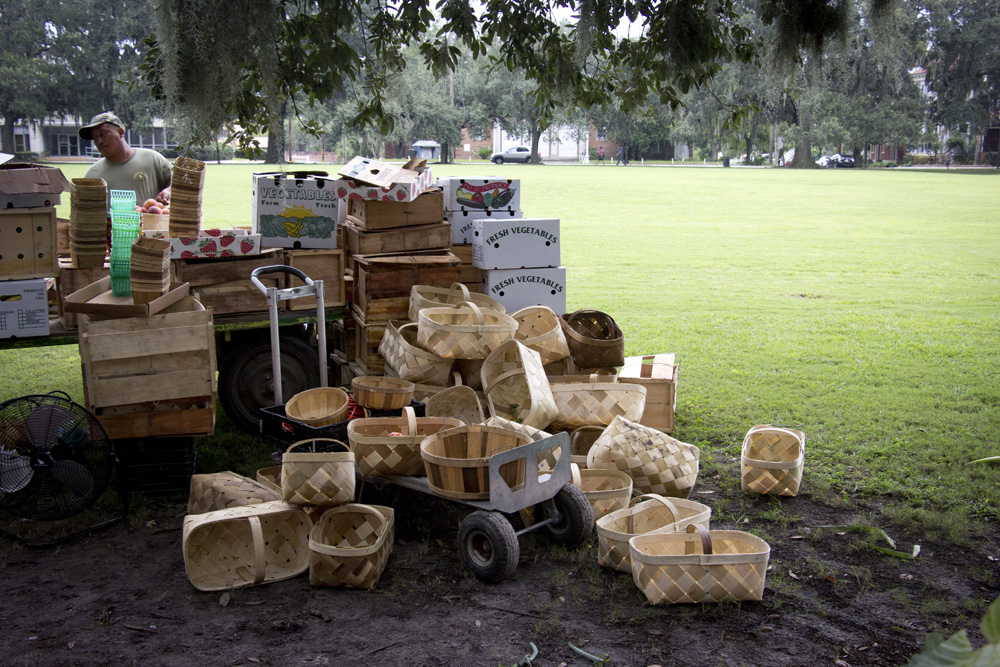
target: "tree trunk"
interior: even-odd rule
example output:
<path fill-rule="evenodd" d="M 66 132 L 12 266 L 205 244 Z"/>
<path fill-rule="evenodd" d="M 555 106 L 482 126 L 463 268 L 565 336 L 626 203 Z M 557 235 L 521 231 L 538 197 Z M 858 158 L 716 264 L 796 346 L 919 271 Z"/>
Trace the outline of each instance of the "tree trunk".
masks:
<path fill-rule="evenodd" d="M 540 158 L 538 156 L 538 150 L 540 142 L 540 138 L 543 130 L 536 125 L 532 127 L 531 136 L 531 156 L 529 162 L 537 164 L 541 162 Z"/>
<path fill-rule="evenodd" d="M 14 147 L 14 124 L 17 119 L 11 115 L 4 115 L 4 124 L 2 128 L 2 133 L 0 133 L 0 149 L 4 152 L 12 154 L 15 152 Z"/>
<path fill-rule="evenodd" d="M 817 166 L 811 158 L 811 142 L 808 133 L 804 133 L 801 142 L 796 146 L 795 155 L 791 165 L 794 168 L 814 168 Z"/>
<path fill-rule="evenodd" d="M 276 164 L 284 163 L 285 140 L 284 117 L 286 113 L 287 101 L 282 101 L 278 115 L 278 117 L 273 119 L 270 125 L 268 133 L 268 145 L 265 158 L 267 163 Z"/>

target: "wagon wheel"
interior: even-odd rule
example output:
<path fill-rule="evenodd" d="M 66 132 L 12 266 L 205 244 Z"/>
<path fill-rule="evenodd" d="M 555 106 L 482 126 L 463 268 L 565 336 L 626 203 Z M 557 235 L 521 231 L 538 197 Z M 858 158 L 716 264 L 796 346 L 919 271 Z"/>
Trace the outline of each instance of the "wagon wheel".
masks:
<path fill-rule="evenodd" d="M 259 432 L 260 409 L 274 406 L 275 402 L 270 341 L 267 337 L 233 345 L 220 364 L 218 386 L 220 403 L 231 421 L 241 429 L 250 432 Z M 282 395 L 287 399 L 304 390 L 319 386 L 318 355 L 305 341 L 293 336 L 280 336 Z"/>
<path fill-rule="evenodd" d="M 594 522 L 593 511 L 589 501 L 581 489 L 571 484 L 565 484 L 553 499 L 553 505 L 542 505 L 549 512 L 553 511 L 549 509 L 554 505 L 556 515 L 553 522 L 545 526 L 551 540 L 555 543 L 571 547 L 580 544 L 588 538 L 593 530 Z"/>
<path fill-rule="evenodd" d="M 479 580 L 490 583 L 495 583 L 501 581 L 512 574 L 516 568 L 519 558 L 519 546 L 516 534 L 510 523 L 500 512 L 476 511 L 465 518 L 460 524 L 458 540 L 460 553 L 463 564 L 470 568 Z"/>

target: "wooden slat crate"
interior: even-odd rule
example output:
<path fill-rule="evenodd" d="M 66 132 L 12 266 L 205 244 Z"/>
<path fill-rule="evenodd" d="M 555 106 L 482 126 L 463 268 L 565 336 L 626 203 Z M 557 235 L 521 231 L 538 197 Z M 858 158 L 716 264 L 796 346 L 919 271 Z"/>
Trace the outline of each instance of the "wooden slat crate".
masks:
<path fill-rule="evenodd" d="M 57 275 L 57 287 L 59 302 L 60 320 L 66 330 L 73 330 L 77 328 L 79 315 L 73 312 L 66 312 L 63 307 L 65 297 L 74 292 L 109 275 L 109 267 L 106 263 L 103 267 L 85 268 L 73 268 L 69 259 L 62 259 L 59 264 L 59 271 Z"/>
<path fill-rule="evenodd" d="M 451 244 L 451 224 L 446 222 L 387 230 L 365 230 L 358 219 L 348 216 L 344 229 L 346 249 L 354 255 L 376 255 L 406 253 L 425 250 L 447 250 Z"/>
<path fill-rule="evenodd" d="M 340 249 L 318 249 L 316 250 L 286 250 L 284 260 L 286 265 L 302 270 L 311 280 L 322 280 L 324 284 L 324 302 L 326 307 L 343 306 L 346 302 L 344 274 L 344 251 Z M 309 297 L 285 301 L 286 307 L 290 311 L 316 310 L 315 298 Z M 289 274 L 284 287 L 293 287 L 305 284 L 296 277 Z"/>
<path fill-rule="evenodd" d="M 459 280 L 461 273 L 459 259 L 449 252 L 443 252 L 439 254 L 417 254 L 374 257 L 355 255 L 354 259 L 356 267 L 355 280 L 356 304 L 370 321 L 368 303 L 379 299 L 396 298 L 408 298 L 412 286 L 417 284 L 447 287 Z"/>
<path fill-rule="evenodd" d="M 81 317 L 80 352 L 82 360 L 85 402 L 89 409 L 180 400 L 214 395 L 216 363 L 214 332 L 212 314 L 189 297 L 177 311 L 148 317 L 126 318 L 96 321 Z"/>
<path fill-rule="evenodd" d="M 280 249 L 269 249 L 256 256 L 209 259 L 178 259 L 171 262 L 178 281 L 184 276 L 183 282 L 188 282 L 200 302 L 216 315 L 240 313 L 268 312 L 267 299 L 250 280 L 251 271 L 259 267 L 284 264 L 284 256 Z M 271 274 L 260 280 L 266 286 L 284 287 L 283 274 Z"/>
<path fill-rule="evenodd" d="M 17 208 L 0 210 L 0 280 L 12 280 L 55 277 L 58 271 L 58 253 L 56 208 L 51 207 Z"/>
<path fill-rule="evenodd" d="M 439 223 L 444 220 L 444 210 L 443 193 L 439 188 L 423 193 L 411 202 L 388 202 L 372 200 L 349 200 L 348 214 L 358 220 L 361 228 L 369 230 L 383 229 Z"/>
<path fill-rule="evenodd" d="M 352 309 L 352 316 L 354 320 L 357 334 L 356 334 L 355 359 L 360 361 L 371 375 L 382 375 L 385 370 L 385 362 L 383 357 L 378 353 L 378 349 L 384 335 L 387 322 L 366 322 L 358 311 Z"/>
<path fill-rule="evenodd" d="M 675 354 L 662 353 L 648 356 L 627 357 L 618 377 L 618 381 L 645 386 L 647 391 L 644 411 L 638 423 L 666 432 L 673 432 L 677 393 L 678 367 L 674 362 Z"/>
<path fill-rule="evenodd" d="M 150 403 L 144 403 L 98 408 L 93 412 L 111 439 L 123 439 L 188 435 L 210 435 L 214 432 L 215 418 L 215 396 L 204 396 L 188 399 Z"/>

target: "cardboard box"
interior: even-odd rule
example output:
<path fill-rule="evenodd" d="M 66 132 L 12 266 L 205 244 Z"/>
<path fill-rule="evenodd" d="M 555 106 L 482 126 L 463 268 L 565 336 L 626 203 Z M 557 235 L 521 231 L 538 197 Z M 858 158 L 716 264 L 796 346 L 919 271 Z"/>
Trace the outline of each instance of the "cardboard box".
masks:
<path fill-rule="evenodd" d="M 311 280 L 322 280 L 324 284 L 324 304 L 326 308 L 346 305 L 344 273 L 344 250 L 336 250 L 289 250 L 285 252 L 285 262 L 288 266 L 302 270 Z M 315 296 L 289 300 L 283 302 L 289 311 L 316 310 Z M 298 286 L 304 284 L 296 277 L 288 273 L 285 288 Z"/>
<path fill-rule="evenodd" d="M 261 234 L 248 234 L 244 229 L 202 229 L 197 237 L 170 238 L 164 230 L 145 230 L 141 233 L 147 237 L 165 240 L 171 244 L 170 259 L 222 258 L 260 255 L 262 239 Z"/>
<path fill-rule="evenodd" d="M 566 269 L 562 267 L 549 268 L 504 269 L 488 270 L 483 271 L 482 293 L 497 299 L 509 313 L 533 305 L 546 305 L 559 315 L 566 312 Z"/>
<path fill-rule="evenodd" d="M 473 227 L 475 220 L 483 219 L 498 220 L 511 220 L 524 218 L 523 212 L 516 210 L 486 211 L 465 210 L 467 211 L 445 211 L 445 220 L 452 225 L 452 244 L 471 244 L 473 240 Z"/>
<path fill-rule="evenodd" d="M 252 233 L 262 235 L 262 246 L 284 248 L 336 248 L 339 207 L 336 179 L 327 178 L 325 172 L 254 173 L 252 192 Z"/>
<path fill-rule="evenodd" d="M 21 208 L 0 210 L 0 280 L 14 280 L 49 277 L 55 277 L 58 272 L 58 250 L 56 209 L 51 207 L 42 208 Z"/>
<path fill-rule="evenodd" d="M 402 202 L 414 201 L 422 194 L 434 186 L 431 169 L 426 167 L 423 161 L 411 160 L 401 167 L 360 157 L 356 157 L 337 174 L 343 177 L 337 183 L 338 196 L 344 199 L 360 199 Z"/>
<path fill-rule="evenodd" d="M 58 168 L 41 166 L 24 163 L 0 163 L 0 209 L 47 207 L 53 207 L 61 203 L 61 192 L 71 190 L 71 185 Z"/>
<path fill-rule="evenodd" d="M 521 208 L 521 189 L 519 179 L 509 179 L 489 176 L 485 177 L 450 177 L 438 179 L 437 185 L 443 189 L 445 209 L 454 211 L 471 210 L 500 210 L 515 211 Z"/>
<path fill-rule="evenodd" d="M 641 424 L 670 433 L 674 428 L 674 419 L 676 407 L 678 371 L 674 353 L 659 353 L 661 354 L 627 357 L 618 377 L 619 381 L 643 385 L 647 390 L 644 412 L 639 420 Z"/>
<path fill-rule="evenodd" d="M 111 277 L 108 276 L 72 293 L 63 300 L 63 310 L 72 313 L 82 313 L 109 318 L 134 317 L 149 317 L 173 305 L 188 295 L 188 283 L 170 282 L 170 291 L 163 295 L 147 303 L 134 303 L 131 296 L 116 296 L 111 293 Z"/>
<path fill-rule="evenodd" d="M 354 255 L 376 255 L 408 253 L 427 250 L 447 250 L 451 245 L 451 226 L 445 222 L 439 222 L 426 225 L 374 231 L 364 229 L 358 225 L 356 219 L 350 216 L 344 228 L 344 237 L 347 250 Z"/>
<path fill-rule="evenodd" d="M 482 269 L 499 269 L 559 267 L 561 263 L 560 224 L 559 219 L 539 218 L 524 218 L 517 220 L 478 219 L 473 222 L 473 265 Z"/>
<path fill-rule="evenodd" d="M 444 219 L 443 193 L 439 188 L 423 193 L 410 202 L 378 201 L 362 199 L 352 199 L 347 202 L 348 208 L 347 214 L 355 219 L 355 224 L 366 231 L 441 223 Z"/>
<path fill-rule="evenodd" d="M 0 338 L 43 336 L 49 335 L 49 319 L 47 293 L 47 281 L 43 279 L 0 281 Z"/>

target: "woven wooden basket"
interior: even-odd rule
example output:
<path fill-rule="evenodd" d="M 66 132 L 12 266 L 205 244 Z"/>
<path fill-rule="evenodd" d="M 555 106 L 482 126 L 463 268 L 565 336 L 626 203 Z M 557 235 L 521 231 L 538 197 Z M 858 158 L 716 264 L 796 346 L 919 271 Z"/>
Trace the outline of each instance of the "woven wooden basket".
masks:
<path fill-rule="evenodd" d="M 199 514 L 234 507 L 258 504 L 282 499 L 279 491 L 230 471 L 192 475 L 191 480 L 187 514 Z"/>
<path fill-rule="evenodd" d="M 187 576 L 195 588 L 205 591 L 215 591 L 273 582 L 297 576 L 307 569 L 309 564 L 308 537 L 313 522 L 301 508 L 279 501 L 225 509 L 185 517 L 183 527 L 182 550 Z"/>
<path fill-rule="evenodd" d="M 627 473 L 633 478 L 635 491 L 642 493 L 652 493 L 672 497 L 687 498 L 694 486 L 698 475 L 700 451 L 696 446 L 681 442 L 664 433 L 617 416 L 593 445 L 588 455 L 588 468 L 604 468 L 617 469 Z"/>
<path fill-rule="evenodd" d="M 426 437 L 442 430 L 462 426 L 463 422 L 454 418 L 426 417 L 416 418 L 413 409 L 408 406 L 403 409 L 403 417 L 368 418 L 351 420 L 348 424 L 348 435 L 361 475 L 391 475 L 418 476 L 425 473 L 420 451 L 420 443 Z"/>
<path fill-rule="evenodd" d="M 773 495 L 788 496 L 797 496 L 800 487 L 804 466 L 805 435 L 802 431 L 758 424 L 749 430 L 742 445 L 741 464 L 742 490 L 750 492 Z"/>
<path fill-rule="evenodd" d="M 317 427 L 337 423 L 343 420 L 348 408 L 348 394 L 341 389 L 332 387 L 319 387 L 306 390 L 294 395 L 285 405 L 285 412 L 290 418 L 313 427 Z"/>
<path fill-rule="evenodd" d="M 524 307 L 510 315 L 517 323 L 517 330 L 514 338 L 539 353 L 543 364 L 549 364 L 569 357 L 569 347 L 558 315 L 549 307 L 542 305 Z"/>
<path fill-rule="evenodd" d="M 505 307 L 499 302 L 488 295 L 470 292 L 464 284 L 456 282 L 447 288 L 425 285 L 415 285 L 411 288 L 408 315 L 409 319 L 414 322 L 418 322 L 420 309 L 447 306 L 454 306 L 464 302 L 471 302 L 480 307 L 504 313 L 506 312 Z"/>
<path fill-rule="evenodd" d="M 355 486 L 355 456 L 353 452 L 323 452 L 311 451 L 293 452 L 294 449 L 303 449 L 316 442 L 329 442 L 344 445 L 340 441 L 324 438 L 318 438 L 292 444 L 282 456 L 281 488 L 283 500 L 296 505 L 311 505 L 328 506 L 344 504 L 353 501 Z"/>
<path fill-rule="evenodd" d="M 640 385 L 616 382 L 612 377 L 593 375 L 589 376 L 571 376 L 549 377 L 550 385 L 558 409 L 558 413 L 551 423 L 554 429 L 569 429 L 589 425 L 608 425 L 618 416 L 631 420 L 637 420 L 642 414 L 645 405 L 646 389 Z"/>
<path fill-rule="evenodd" d="M 256 481 L 267 488 L 276 492 L 280 500 L 281 492 L 281 477 L 282 465 L 276 465 L 258 469 L 256 473 Z"/>
<path fill-rule="evenodd" d="M 766 542 L 755 536 L 741 531 L 715 530 L 710 531 L 699 525 L 692 525 L 683 533 L 653 533 L 636 536 L 630 540 L 633 580 L 651 604 L 719 602 L 724 600 L 757 601 L 762 599 L 770 548 Z"/>
<path fill-rule="evenodd" d="M 418 384 L 443 385 L 448 382 L 454 360 L 443 358 L 421 347 L 417 341 L 417 324 L 412 322 L 389 321 L 379 347 L 379 353 L 385 358 L 387 370 L 391 368 L 395 376 Z"/>
<path fill-rule="evenodd" d="M 576 463 L 582 470 L 587 468 L 587 460 L 590 449 L 603 432 L 606 427 L 602 425 L 589 425 L 575 428 L 570 432 L 570 438 L 571 462 Z"/>
<path fill-rule="evenodd" d="M 407 380 L 378 376 L 360 376 L 352 379 L 352 394 L 356 403 L 364 407 L 380 410 L 398 410 L 410 404 L 414 391 L 414 383 Z"/>
<path fill-rule="evenodd" d="M 634 536 L 652 532 L 672 532 L 685 531 L 688 525 L 699 524 L 708 528 L 711 515 L 710 507 L 699 503 L 679 498 L 671 499 L 655 494 L 644 494 L 635 498 L 623 508 L 601 517 L 596 524 L 598 536 L 598 565 L 624 572 L 632 572 L 629 540 Z"/>
<path fill-rule="evenodd" d="M 562 325 L 571 355 L 576 366 L 580 368 L 596 368 L 619 367 L 624 364 L 624 334 L 612 317 L 606 313 L 595 310 L 580 310 L 560 316 Z"/>
<path fill-rule="evenodd" d="M 463 384 L 446 388 L 425 399 L 425 415 L 436 417 L 454 417 L 466 424 L 479 424 L 483 422 L 484 416 L 480 399 L 473 389 Z"/>
<path fill-rule="evenodd" d="M 471 302 L 465 302 L 453 307 L 447 306 L 422 309 L 419 314 L 418 325 L 418 342 L 429 350 L 444 358 L 484 359 L 503 342 L 513 338 L 518 324 L 509 316 L 498 310 L 483 309 Z"/>
<path fill-rule="evenodd" d="M 510 430 L 477 424 L 472 424 L 439 432 L 424 439 L 420 447 L 429 487 L 434 492 L 445 497 L 463 500 L 488 500 L 490 491 L 489 460 L 492 455 L 526 444 L 530 441 L 527 436 Z M 500 467 L 500 474 L 506 484 L 514 491 L 523 487 L 526 471 L 525 461 L 521 459 Z"/>
<path fill-rule="evenodd" d="M 578 486 L 590 502 L 595 520 L 617 510 L 627 507 L 633 490 L 633 481 L 627 474 L 617 470 L 601 469 L 597 470 L 583 469 L 578 468 L 579 480 Z"/>
<path fill-rule="evenodd" d="M 369 590 L 375 586 L 384 569 L 391 551 L 394 517 L 389 508 L 360 504 L 350 504 L 327 510 L 311 529 L 308 540 L 310 556 L 309 572 L 311 585 L 359 588 Z"/>
<path fill-rule="evenodd" d="M 558 414 L 556 403 L 538 353 L 512 338 L 498 346 L 484 361 L 481 372 L 482 382 L 490 414 L 512 420 L 541 429 L 546 428 Z"/>

